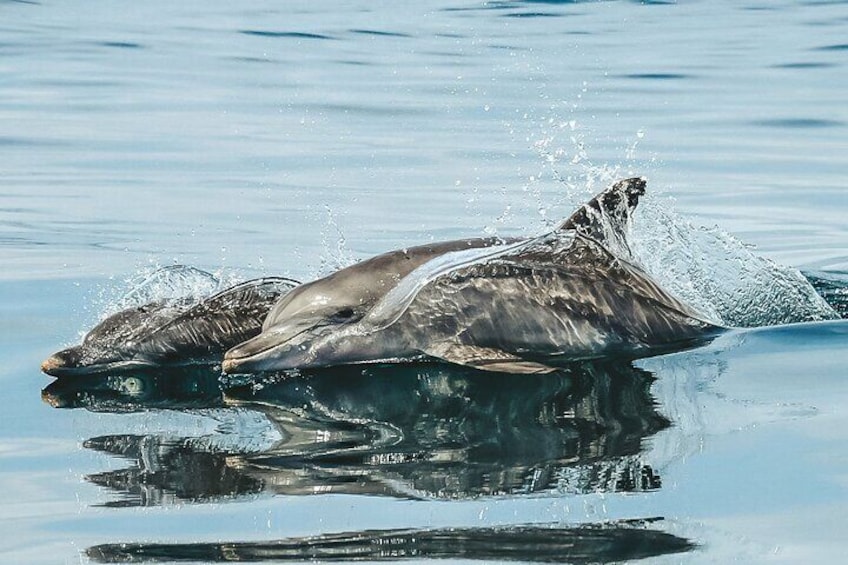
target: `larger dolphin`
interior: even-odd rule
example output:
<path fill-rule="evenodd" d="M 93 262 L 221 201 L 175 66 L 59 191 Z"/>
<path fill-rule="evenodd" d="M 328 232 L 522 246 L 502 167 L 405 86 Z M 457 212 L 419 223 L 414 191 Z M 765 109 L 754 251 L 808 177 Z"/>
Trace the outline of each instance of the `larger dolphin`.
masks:
<path fill-rule="evenodd" d="M 356 314 L 361 320 L 340 326 L 333 317 L 325 316 L 298 332 L 275 332 L 271 316 L 262 334 L 226 353 L 223 368 L 227 373 L 317 367 L 352 363 L 405 360 L 428 357 L 488 370 L 520 372 L 547 372 L 553 370 L 545 361 L 555 357 L 585 358 L 617 353 L 639 356 L 662 347 L 674 347 L 687 344 L 721 330 L 663 289 L 630 261 L 625 234 L 631 215 L 645 189 L 645 180 L 634 178 L 618 182 L 576 211 L 554 231 L 537 238 L 456 247 L 455 241 L 437 254 L 429 253 L 417 267 L 388 289 L 375 287 L 374 295 L 384 294 L 366 313 L 343 311 L 335 315 Z M 333 276 L 344 280 L 343 270 Z"/>
<path fill-rule="evenodd" d="M 278 301 L 270 310 L 263 324 L 261 334 L 233 350 L 234 357 L 247 357 L 289 341 L 303 334 L 348 326 L 360 321 L 383 298 L 414 270 L 427 262 L 451 252 L 484 248 L 511 243 L 517 240 L 494 238 L 467 239 L 433 243 L 391 251 L 363 261 L 311 282 L 300 285 Z"/>

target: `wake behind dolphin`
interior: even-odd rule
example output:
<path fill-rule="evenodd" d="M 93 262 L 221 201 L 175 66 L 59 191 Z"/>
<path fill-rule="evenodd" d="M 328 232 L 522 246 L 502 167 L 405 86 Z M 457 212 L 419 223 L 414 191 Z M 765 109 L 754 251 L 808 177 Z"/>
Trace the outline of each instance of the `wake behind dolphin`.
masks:
<path fill-rule="evenodd" d="M 374 280 L 387 291 L 358 322 L 341 325 L 331 317 L 311 321 L 311 327 L 295 332 L 275 332 L 274 321 L 266 324 L 261 335 L 227 352 L 223 366 L 225 372 L 246 372 L 329 366 L 354 363 L 432 358 L 486 370 L 529 373 L 555 370 L 546 361 L 558 358 L 588 358 L 611 354 L 643 356 L 658 350 L 687 346 L 722 330 L 659 286 L 651 277 L 630 262 L 625 234 L 632 214 L 647 185 L 642 178 L 630 178 L 617 183 L 581 207 L 554 231 L 536 238 L 448 250 L 427 260 L 397 281 Z M 344 281 L 349 271 L 345 269 L 324 280 Z"/>

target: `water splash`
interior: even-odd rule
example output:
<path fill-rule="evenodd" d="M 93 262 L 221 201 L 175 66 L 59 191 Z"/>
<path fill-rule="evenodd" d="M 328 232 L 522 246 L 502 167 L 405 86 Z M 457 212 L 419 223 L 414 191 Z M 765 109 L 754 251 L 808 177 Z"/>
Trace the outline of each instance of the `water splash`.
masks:
<path fill-rule="evenodd" d="M 212 273 L 194 267 L 183 265 L 171 265 L 163 267 L 155 267 L 143 269 L 121 281 L 101 288 L 97 290 L 89 308 L 98 321 L 123 310 L 155 302 L 194 303 L 241 282 L 244 278 L 234 271 L 223 271 Z"/>
<path fill-rule="evenodd" d="M 127 286 L 131 289 L 113 304 L 116 311 L 161 300 L 186 299 L 199 299 L 213 293 L 219 286 L 219 279 L 212 274 L 194 267 L 181 265 L 174 265 L 156 269 L 151 272 L 139 273 L 135 275 L 127 281 Z"/>
<path fill-rule="evenodd" d="M 325 206 L 326 220 L 325 226 L 321 233 L 322 252 L 318 270 L 315 274 L 319 277 L 325 276 L 333 272 L 353 264 L 355 261 L 347 246 L 347 240 L 336 220 L 336 215 L 329 206 Z"/>
<path fill-rule="evenodd" d="M 757 254 L 746 244 L 718 227 L 698 226 L 676 213 L 672 199 L 663 195 L 649 182 L 648 192 L 641 200 L 627 235 L 628 249 L 611 249 L 615 254 L 631 260 L 644 269 L 666 289 L 690 305 L 712 322 L 720 325 L 750 327 L 832 319 L 840 317 L 797 269 L 778 264 Z M 579 125 L 573 122 L 568 122 L 568 140 L 558 140 L 556 132 L 550 131 L 534 145 L 542 161 L 563 188 L 560 204 L 564 216 L 620 178 L 645 174 L 633 168 L 651 166 L 636 159 L 636 148 L 645 136 L 644 130 L 636 131 L 634 140 L 624 149 L 625 157 L 623 164 L 594 164 L 589 156 L 588 145 Z"/>
<path fill-rule="evenodd" d="M 659 283 L 716 323 L 729 326 L 750 327 L 832 319 L 839 317 L 802 274 L 796 269 L 778 264 L 754 253 L 751 248 L 730 234 L 717 227 L 698 226 L 675 213 L 668 198 L 647 198 L 639 208 L 629 238 L 635 261 L 648 271 Z"/>

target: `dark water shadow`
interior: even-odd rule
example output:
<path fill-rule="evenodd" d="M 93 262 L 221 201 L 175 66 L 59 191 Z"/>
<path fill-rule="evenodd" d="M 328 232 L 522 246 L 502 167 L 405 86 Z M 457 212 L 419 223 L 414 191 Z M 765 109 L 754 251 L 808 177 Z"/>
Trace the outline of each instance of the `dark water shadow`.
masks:
<path fill-rule="evenodd" d="M 169 409 L 194 409 L 224 407 L 220 370 L 217 366 L 193 365 L 173 368 L 138 370 L 107 374 L 63 377 L 56 380 L 42 390 L 42 400 L 55 408 L 84 408 L 97 412 L 132 412 L 156 408 Z"/>
<path fill-rule="evenodd" d="M 653 520 L 643 520 L 584 525 L 572 527 L 516 526 L 497 528 L 477 528 L 370 530 L 260 542 L 161 544 L 108 544 L 91 547 L 86 552 L 89 558 L 98 563 L 191 562 L 323 561 L 328 562 L 355 561 L 392 561 L 432 559 L 450 559 L 560 563 L 584 563 L 619 562 L 685 552 L 696 547 L 689 540 L 647 527 Z"/>

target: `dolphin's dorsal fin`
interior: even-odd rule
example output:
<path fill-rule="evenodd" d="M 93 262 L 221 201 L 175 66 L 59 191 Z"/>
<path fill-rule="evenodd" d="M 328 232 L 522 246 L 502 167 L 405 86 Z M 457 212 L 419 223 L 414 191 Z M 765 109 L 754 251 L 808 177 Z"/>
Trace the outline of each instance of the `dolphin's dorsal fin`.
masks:
<path fill-rule="evenodd" d="M 641 196 L 645 193 L 646 182 L 643 178 L 635 177 L 617 182 L 590 200 L 576 211 L 558 227 L 556 231 L 565 230 L 574 231 L 581 236 L 591 239 L 615 251 L 623 250 L 629 253 L 625 235 L 630 218 L 636 207 Z"/>

